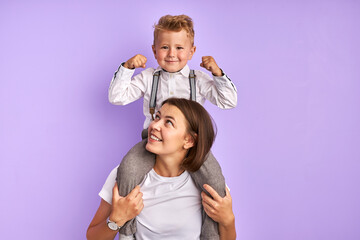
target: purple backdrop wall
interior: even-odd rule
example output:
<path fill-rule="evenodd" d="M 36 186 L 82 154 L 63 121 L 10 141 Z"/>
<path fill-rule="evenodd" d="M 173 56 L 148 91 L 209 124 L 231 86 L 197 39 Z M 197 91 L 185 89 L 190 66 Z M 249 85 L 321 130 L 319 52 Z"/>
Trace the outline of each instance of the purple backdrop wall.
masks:
<path fill-rule="evenodd" d="M 138 53 L 142 53 L 149 58 L 148 66 L 156 66 L 151 51 L 153 25 L 162 14 L 189 14 L 195 22 L 197 52 L 189 66 L 199 68 L 201 56 L 212 55 L 238 86 L 239 105 L 235 110 L 223 111 L 206 103 L 218 126 L 218 136 L 213 151 L 222 165 L 233 199 L 238 239 L 255 240 L 319 240 L 351 240 L 360 239 L 360 190 L 359 186 L 360 154 L 360 107 L 360 47 L 360 2 L 348 0 L 313 1 L 236 1 L 108 1 L 1 1 L 0 6 L 0 115 L 0 187 L 1 191 L 0 224 L 1 239 L 84 239 L 87 227 L 100 201 L 97 195 L 109 172 L 133 144 L 139 140 L 139 132 L 143 121 L 141 100 L 124 107 L 110 105 L 107 99 L 107 90 L 113 73 L 121 62 Z"/>

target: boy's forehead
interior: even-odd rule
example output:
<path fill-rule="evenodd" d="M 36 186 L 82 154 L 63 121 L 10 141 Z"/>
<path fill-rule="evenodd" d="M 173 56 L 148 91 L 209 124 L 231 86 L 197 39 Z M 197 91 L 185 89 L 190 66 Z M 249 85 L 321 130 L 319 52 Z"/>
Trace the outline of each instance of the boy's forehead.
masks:
<path fill-rule="evenodd" d="M 155 42 L 161 40 L 163 41 L 177 39 L 175 40 L 182 41 L 189 41 L 191 42 L 190 34 L 183 29 L 181 31 L 163 30 L 159 31 L 157 35 L 156 39 L 154 39 Z"/>

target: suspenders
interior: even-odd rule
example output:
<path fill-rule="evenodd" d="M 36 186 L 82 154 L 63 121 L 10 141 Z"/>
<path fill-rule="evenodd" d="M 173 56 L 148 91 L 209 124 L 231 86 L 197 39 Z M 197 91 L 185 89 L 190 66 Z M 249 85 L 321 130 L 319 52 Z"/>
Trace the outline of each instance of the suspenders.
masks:
<path fill-rule="evenodd" d="M 154 116 L 156 103 L 156 99 L 158 86 L 158 82 L 160 75 L 160 71 L 157 72 L 153 74 L 153 80 L 151 92 L 149 104 L 149 111 L 151 115 L 152 119 L 153 120 L 154 120 Z"/>
<path fill-rule="evenodd" d="M 196 76 L 194 70 L 190 70 L 189 78 L 190 88 L 190 98 L 192 101 L 196 101 L 196 82 L 195 84 Z"/>
<path fill-rule="evenodd" d="M 154 116 L 156 104 L 156 100 L 158 85 L 160 75 L 160 71 L 158 71 L 154 73 L 153 77 L 153 81 L 152 85 L 150 98 L 149 105 L 149 111 L 151 115 L 153 120 L 154 120 Z M 190 70 L 189 78 L 190 92 L 190 98 L 192 101 L 196 101 L 196 82 L 195 84 L 196 76 L 194 70 Z"/>

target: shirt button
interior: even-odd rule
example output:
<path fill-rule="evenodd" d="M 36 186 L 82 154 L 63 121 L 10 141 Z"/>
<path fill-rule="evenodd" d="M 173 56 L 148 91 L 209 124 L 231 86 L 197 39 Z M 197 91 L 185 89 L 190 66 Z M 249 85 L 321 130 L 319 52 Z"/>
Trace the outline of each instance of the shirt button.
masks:
<path fill-rule="evenodd" d="M 173 95 L 175 93 L 171 91 L 170 94 Z"/>

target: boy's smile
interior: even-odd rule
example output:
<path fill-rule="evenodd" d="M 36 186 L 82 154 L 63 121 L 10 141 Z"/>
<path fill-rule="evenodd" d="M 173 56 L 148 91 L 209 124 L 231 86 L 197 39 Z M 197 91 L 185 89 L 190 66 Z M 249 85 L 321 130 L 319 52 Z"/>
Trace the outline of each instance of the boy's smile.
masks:
<path fill-rule="evenodd" d="M 155 45 L 152 46 L 155 58 L 160 66 L 165 70 L 169 72 L 177 72 L 184 68 L 188 60 L 190 60 L 195 52 L 196 47 L 191 45 L 191 41 L 190 38 L 185 30 L 182 30 L 178 32 L 170 31 L 160 31 L 155 41 Z"/>

